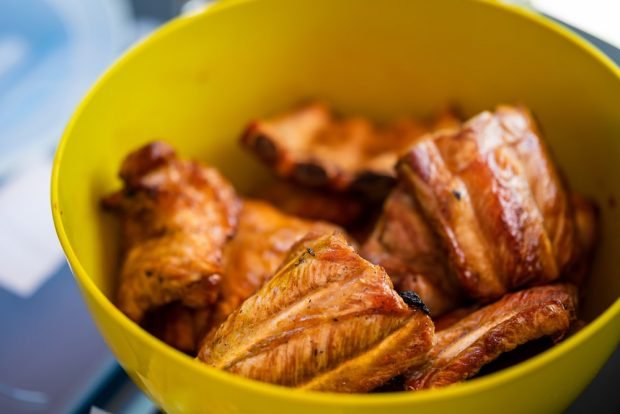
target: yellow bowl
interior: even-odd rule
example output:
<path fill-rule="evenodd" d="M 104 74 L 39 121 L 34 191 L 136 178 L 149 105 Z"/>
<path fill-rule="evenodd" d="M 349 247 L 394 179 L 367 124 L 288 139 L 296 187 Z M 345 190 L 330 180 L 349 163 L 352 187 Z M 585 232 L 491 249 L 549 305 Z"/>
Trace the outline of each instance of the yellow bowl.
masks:
<path fill-rule="evenodd" d="M 345 1 L 323 0 L 231 0 L 216 5 L 202 13 L 173 21 L 126 54 L 98 82 L 74 114 L 57 152 L 52 181 L 52 204 L 56 229 L 84 298 L 105 340 L 129 375 L 165 412 L 292 413 L 328 413 L 413 412 L 451 413 L 455 412 L 550 413 L 565 409 L 594 376 L 620 340 L 620 209 L 615 207 L 620 189 L 620 72 L 607 58 L 570 32 L 530 12 L 492 2 L 453 0 L 369 0 Z M 584 316 L 591 322 L 585 329 L 547 352 L 498 373 L 441 390 L 374 395 L 339 395 L 304 392 L 255 382 L 204 366 L 156 340 L 124 316 L 113 304 L 117 235 L 115 220 L 99 211 L 99 197 L 121 186 L 116 176 L 122 157 L 138 145 L 155 138 L 167 139 L 185 156 L 193 156 L 218 166 L 242 190 L 268 177 L 263 168 L 237 146 L 237 137 L 248 120 L 282 110 L 304 98 L 324 98 L 342 111 L 365 114 L 380 119 L 407 114 L 424 115 L 449 101 L 459 103 L 469 115 L 503 102 L 523 101 L 534 110 L 559 163 L 574 188 L 597 199 L 602 209 L 603 239 L 584 304 Z"/>

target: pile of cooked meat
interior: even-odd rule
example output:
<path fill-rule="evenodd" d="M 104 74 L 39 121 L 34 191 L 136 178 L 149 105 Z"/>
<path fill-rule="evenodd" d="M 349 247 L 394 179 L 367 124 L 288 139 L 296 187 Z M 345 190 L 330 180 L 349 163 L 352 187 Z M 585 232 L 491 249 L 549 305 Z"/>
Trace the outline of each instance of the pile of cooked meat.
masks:
<path fill-rule="evenodd" d="M 280 181 L 243 198 L 215 168 L 180 157 L 164 142 L 151 142 L 127 156 L 119 170 L 124 188 L 102 200 L 105 208 L 117 214 L 121 223 L 121 263 L 117 299 L 120 310 L 163 341 L 213 367 L 260 381 L 310 390 L 338 392 L 413 390 L 446 386 L 473 377 L 525 343 L 545 340 L 549 347 L 576 329 L 579 291 L 588 272 L 597 238 L 597 208 L 591 201 L 570 191 L 553 161 L 532 115 L 522 106 L 502 106 L 464 121 L 449 110 L 427 120 L 403 119 L 380 125 L 363 118 L 339 116 L 323 104 L 311 103 L 275 117 L 251 122 L 239 141 L 273 171 Z"/>

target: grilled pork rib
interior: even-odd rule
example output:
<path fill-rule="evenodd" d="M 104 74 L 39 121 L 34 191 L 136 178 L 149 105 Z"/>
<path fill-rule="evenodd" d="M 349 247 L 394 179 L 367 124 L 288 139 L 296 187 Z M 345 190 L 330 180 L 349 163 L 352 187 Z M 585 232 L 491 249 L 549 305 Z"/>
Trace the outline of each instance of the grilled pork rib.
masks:
<path fill-rule="evenodd" d="M 547 283 L 557 279 L 577 261 L 582 252 L 575 228 L 575 217 L 565 188 L 549 157 L 529 113 L 521 108 L 501 107 L 494 113 L 484 112 L 468 121 L 457 132 L 442 132 L 427 136 L 411 147 L 399 163 L 399 172 L 418 202 L 419 206 L 448 253 L 450 263 L 466 293 L 473 298 L 486 301 L 499 297 L 508 291 L 528 285 Z"/>
<path fill-rule="evenodd" d="M 276 384 L 318 390 L 341 392 L 364 392 L 372 389 L 408 368 L 423 363 L 433 341 L 433 324 L 422 308 L 421 302 L 411 301 L 409 306 L 393 289 L 391 281 L 382 268 L 373 265 L 361 258 L 340 234 L 304 239 L 294 246 L 277 273 L 254 295 L 249 298 L 207 339 L 199 353 L 199 359 L 209 365 L 251 378 Z"/>
<path fill-rule="evenodd" d="M 399 155 L 419 137 L 435 126 L 442 128 L 448 128 L 458 124 L 458 119 L 452 113 L 447 111 L 441 114 L 430 125 L 410 119 L 395 122 L 383 128 L 379 128 L 368 120 L 360 117 L 342 118 L 336 117 L 327 106 L 314 102 L 273 118 L 255 121 L 247 129 L 241 139 L 242 143 L 249 148 L 274 169 L 278 175 L 292 179 L 305 186 L 328 188 L 339 191 L 351 189 L 356 189 L 368 194 L 385 194 L 395 182 L 394 166 Z"/>
<path fill-rule="evenodd" d="M 520 345 L 544 336 L 549 336 L 556 340 L 561 339 L 575 319 L 575 313 L 577 305 L 577 292 L 573 285 L 558 284 L 536 287 L 507 295 L 497 302 L 470 313 L 467 309 L 464 318 L 455 323 L 437 323 L 448 327 L 436 333 L 436 341 L 429 355 L 429 361 L 422 367 L 412 369 L 407 375 L 406 388 L 412 390 L 445 386 L 462 381 L 476 374 L 483 366 L 497 358 L 501 354 L 509 351 Z"/>
<path fill-rule="evenodd" d="M 159 142 L 153 142 L 130 154 L 123 163 L 120 175 L 125 185 L 124 189 L 110 196 L 103 201 L 104 206 L 118 212 L 122 221 L 124 255 L 118 292 L 118 307 L 135 322 L 141 322 L 147 312 L 177 301 L 190 308 L 200 309 L 212 306 L 217 297 L 222 270 L 222 248 L 235 231 L 240 203 L 231 185 L 214 169 L 198 163 L 179 159 L 169 145 Z"/>

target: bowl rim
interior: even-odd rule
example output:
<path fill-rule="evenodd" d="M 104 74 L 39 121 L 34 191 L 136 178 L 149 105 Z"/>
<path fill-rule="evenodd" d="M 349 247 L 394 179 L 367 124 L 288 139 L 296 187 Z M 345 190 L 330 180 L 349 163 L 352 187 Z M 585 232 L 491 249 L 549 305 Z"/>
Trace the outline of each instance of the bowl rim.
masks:
<path fill-rule="evenodd" d="M 455 384 L 445 388 L 424 390 L 414 392 L 402 392 L 375 394 L 343 394 L 300 390 L 266 383 L 241 377 L 203 364 L 157 339 L 128 318 L 112 302 L 95 284 L 82 265 L 66 234 L 59 201 L 60 171 L 66 146 L 78 121 L 90 102 L 104 86 L 107 80 L 143 49 L 196 20 L 217 14 L 222 10 L 261 0 L 221 0 L 202 11 L 177 18 L 165 24 L 151 35 L 135 44 L 115 61 L 97 80 L 75 110 L 65 129 L 58 145 L 54 159 L 51 178 L 51 205 L 54 224 L 58 237 L 74 276 L 82 288 L 82 295 L 87 294 L 118 324 L 152 349 L 179 365 L 179 369 L 194 371 L 196 375 L 206 376 L 228 386 L 243 388 L 256 394 L 303 403 L 326 404 L 342 406 L 383 406 L 391 404 L 435 402 L 439 400 L 447 400 L 482 392 L 531 374 L 589 340 L 620 314 L 620 298 L 577 333 L 551 348 L 525 361 L 486 376 Z M 606 55 L 576 33 L 532 10 L 494 0 L 473 0 L 478 3 L 499 9 L 507 13 L 512 14 L 559 35 L 587 53 L 620 81 L 620 68 Z"/>

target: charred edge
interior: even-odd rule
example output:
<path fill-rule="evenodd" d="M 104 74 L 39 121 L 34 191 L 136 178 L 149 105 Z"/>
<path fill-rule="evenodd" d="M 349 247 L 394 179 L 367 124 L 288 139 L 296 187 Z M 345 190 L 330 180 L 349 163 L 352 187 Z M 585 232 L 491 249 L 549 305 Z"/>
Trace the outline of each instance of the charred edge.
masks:
<path fill-rule="evenodd" d="M 125 197 L 127 198 L 131 198 L 135 197 L 138 193 L 137 189 L 125 188 L 122 192 Z"/>
<path fill-rule="evenodd" d="M 100 204 L 102 208 L 108 211 L 112 211 L 113 212 L 122 209 L 122 205 L 124 196 L 125 196 L 124 191 L 118 191 L 100 200 Z"/>
<path fill-rule="evenodd" d="M 262 134 L 256 134 L 253 138 L 253 146 L 258 156 L 266 162 L 269 163 L 274 163 L 278 157 L 278 153 L 277 149 L 275 145 L 269 138 Z"/>
<path fill-rule="evenodd" d="M 430 311 L 419 296 L 419 295 L 412 291 L 403 291 L 398 293 L 403 299 L 406 304 L 411 308 L 417 308 L 426 314 L 430 316 Z"/>
<path fill-rule="evenodd" d="M 329 179 L 328 175 L 324 168 L 318 165 L 309 163 L 299 163 L 295 168 L 293 174 L 295 178 L 299 183 L 312 187 L 318 187 L 326 185 L 328 183 Z"/>
<path fill-rule="evenodd" d="M 394 176 L 368 171 L 364 172 L 360 173 L 351 186 L 351 189 L 355 192 L 359 193 L 372 200 L 381 200 L 387 196 L 387 195 L 396 184 L 396 180 Z"/>
<path fill-rule="evenodd" d="M 121 168 L 119 175 L 128 187 L 139 187 L 141 179 L 150 172 L 168 163 L 176 157 L 176 153 L 172 147 L 166 143 L 161 141 L 154 141 L 136 150 L 128 155 L 123 162 Z"/>
<path fill-rule="evenodd" d="M 372 391 L 373 393 L 377 393 L 396 392 L 405 390 L 405 385 L 406 379 L 404 375 L 399 375 L 388 380 L 383 384 Z"/>
<path fill-rule="evenodd" d="M 312 256 L 314 256 L 312 257 L 316 256 L 315 252 L 314 251 L 311 247 L 307 247 L 306 251 Z"/>
<path fill-rule="evenodd" d="M 295 263 L 294 266 L 297 267 L 302 264 L 305 263 L 305 251 L 304 254 L 303 252 Z"/>

